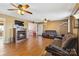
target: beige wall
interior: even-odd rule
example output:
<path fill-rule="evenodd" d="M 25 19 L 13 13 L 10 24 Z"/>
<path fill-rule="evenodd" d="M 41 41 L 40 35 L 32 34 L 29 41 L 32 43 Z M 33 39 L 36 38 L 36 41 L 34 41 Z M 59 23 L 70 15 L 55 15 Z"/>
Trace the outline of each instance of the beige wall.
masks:
<path fill-rule="evenodd" d="M 62 26 L 64 25 L 64 22 L 68 22 L 63 20 L 58 21 L 60 20 L 56 21 L 48 22 L 45 24 L 44 25 L 44 30 L 56 30 L 59 34 L 63 34 L 67 32 L 67 25 L 66 27 Z M 65 26 L 66 25 L 68 24 L 65 24 Z M 62 24 L 63 24 L 63 25 L 62 25 Z"/>
<path fill-rule="evenodd" d="M 13 36 L 12 34 L 12 32 L 13 34 L 12 29 L 14 25 L 14 20 L 19 19 L 14 17 L 13 17 L 1 14 L 0 13 L 0 18 L 4 18 L 5 20 L 5 43 L 11 42 L 9 41 L 11 40 Z M 24 20 L 23 19 L 24 23 L 24 27 L 27 28 L 27 25 L 28 21 Z"/>
<path fill-rule="evenodd" d="M 53 22 L 48 22 L 45 24 L 44 25 L 44 30 L 56 30 L 59 34 L 62 33 L 67 33 L 68 31 L 68 27 L 66 26 L 65 28 L 64 24 L 62 27 L 61 24 L 65 23 L 63 22 L 68 22 L 66 21 L 51 21 Z M 71 30 L 70 30 L 73 34 L 77 35 L 77 28 L 74 28 L 75 22 L 74 24 L 75 20 L 78 20 L 73 16 L 70 17 L 71 23 L 70 21 L 71 25 L 70 26 Z M 67 25 L 67 24 L 66 23 L 66 25 Z"/>

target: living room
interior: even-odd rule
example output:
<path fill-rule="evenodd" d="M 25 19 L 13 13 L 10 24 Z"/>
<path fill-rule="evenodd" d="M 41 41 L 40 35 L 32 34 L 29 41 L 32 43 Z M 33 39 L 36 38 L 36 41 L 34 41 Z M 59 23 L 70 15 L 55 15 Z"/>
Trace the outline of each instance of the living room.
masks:
<path fill-rule="evenodd" d="M 4 24 L 4 31 L 5 32 L 0 32 L 1 36 L 2 34 L 3 33 L 3 35 L 4 39 L 0 39 L 1 40 L 0 43 L 1 48 L 0 46 L 0 53 L 1 51 L 0 55 L 5 56 L 47 56 L 52 55 L 50 56 L 56 55 L 69 56 L 73 55 L 77 56 L 78 54 L 78 50 L 79 52 L 78 48 L 79 48 L 77 45 L 77 53 L 73 48 L 73 47 L 75 44 L 70 46 L 70 44 L 67 46 L 71 48 L 72 49 L 68 49 L 72 51 L 63 51 L 61 50 L 62 54 L 61 52 L 61 55 L 57 48 L 57 52 L 55 52 L 60 54 L 56 54 L 55 55 L 54 50 L 46 49 L 46 47 L 49 47 L 50 49 L 49 45 L 55 45 L 59 47 L 61 47 L 63 43 L 63 38 L 64 36 L 69 34 L 69 37 L 74 35 L 71 34 L 73 33 L 76 38 L 78 35 L 78 24 L 75 24 L 79 21 L 77 21 L 79 16 L 78 17 L 79 11 L 78 12 L 79 6 L 79 4 L 69 3 L 63 3 L 65 4 L 59 3 L 60 4 L 54 3 L 56 4 L 50 3 L 45 3 L 47 4 L 39 3 L 31 3 L 27 4 L 7 3 L 3 3 L 1 4 L 0 5 L 0 24 Z M 29 9 L 25 10 L 27 9 L 21 9 L 22 6 L 23 6 L 27 5 L 27 6 L 25 7 Z M 68 39 L 66 36 L 64 39 Z M 30 6 L 29 8 L 28 6 L 28 4 Z M 69 42 L 70 42 L 69 40 L 66 44 Z M 28 10 L 30 11 L 26 11 Z M 20 14 L 19 12 L 20 10 Z M 64 42 L 66 42 L 65 40 Z M 78 43 L 77 41 L 76 43 Z M 55 46 L 54 48 L 56 48 Z M 57 7 L 54 7 L 55 6 Z M 2 42 L 4 43 L 1 43 Z"/>

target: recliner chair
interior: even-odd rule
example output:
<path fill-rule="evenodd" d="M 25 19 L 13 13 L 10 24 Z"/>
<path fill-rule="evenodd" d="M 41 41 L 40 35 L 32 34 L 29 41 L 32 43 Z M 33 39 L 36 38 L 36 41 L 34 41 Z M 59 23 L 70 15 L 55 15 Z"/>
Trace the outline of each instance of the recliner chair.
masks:
<path fill-rule="evenodd" d="M 74 50 L 77 42 L 77 36 L 76 38 L 73 34 L 69 33 L 68 33 L 64 36 L 63 41 L 65 42 L 62 42 L 62 47 L 59 47 L 54 45 L 50 45 L 45 48 L 45 50 L 53 55 L 58 56 L 70 56 L 71 55 L 70 52 L 73 48 Z"/>

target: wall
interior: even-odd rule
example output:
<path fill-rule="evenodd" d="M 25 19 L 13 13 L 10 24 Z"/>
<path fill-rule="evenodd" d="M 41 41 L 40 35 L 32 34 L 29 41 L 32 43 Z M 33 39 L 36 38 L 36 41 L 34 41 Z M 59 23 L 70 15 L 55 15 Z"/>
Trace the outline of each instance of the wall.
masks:
<path fill-rule="evenodd" d="M 73 16 L 70 17 L 71 23 L 71 30 L 73 34 L 77 35 L 77 28 L 73 27 L 75 26 L 75 22 L 77 19 Z"/>
<path fill-rule="evenodd" d="M 12 33 L 13 35 L 12 29 L 14 25 L 14 20 L 17 20 L 18 18 L 13 17 L 1 14 L 0 13 L 0 18 L 4 18 L 5 20 L 5 43 L 9 43 L 13 36 Z M 24 27 L 27 28 L 27 25 L 28 21 L 24 20 L 23 19 L 24 23 Z"/>
<path fill-rule="evenodd" d="M 60 35 L 60 33 L 63 34 L 67 32 L 67 27 L 62 26 L 62 29 L 61 26 L 64 22 L 68 22 L 63 20 L 58 20 L 58 21 L 46 22 L 48 23 L 44 24 L 44 30 L 56 30 Z M 66 25 L 67 25 L 67 24 L 66 23 Z"/>

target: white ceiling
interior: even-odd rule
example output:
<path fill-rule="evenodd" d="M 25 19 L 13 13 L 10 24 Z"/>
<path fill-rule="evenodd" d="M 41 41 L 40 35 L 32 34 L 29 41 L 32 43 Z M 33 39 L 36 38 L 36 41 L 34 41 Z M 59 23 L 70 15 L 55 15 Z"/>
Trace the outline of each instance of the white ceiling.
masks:
<path fill-rule="evenodd" d="M 26 13 L 25 15 L 20 15 L 16 12 L 18 11 L 9 11 L 6 9 L 14 8 L 16 7 L 14 7 L 9 3 L 0 3 L 0 13 L 1 13 L 12 16 L 17 17 L 21 19 L 27 19 L 33 21 L 43 21 L 45 17 L 46 18 L 50 20 L 57 20 L 64 19 L 64 18 L 69 16 L 70 15 L 71 15 L 73 9 L 75 5 L 76 4 L 70 3 L 28 3 L 30 6 L 27 10 L 31 11 L 33 14 L 31 15 Z"/>

